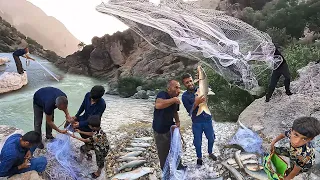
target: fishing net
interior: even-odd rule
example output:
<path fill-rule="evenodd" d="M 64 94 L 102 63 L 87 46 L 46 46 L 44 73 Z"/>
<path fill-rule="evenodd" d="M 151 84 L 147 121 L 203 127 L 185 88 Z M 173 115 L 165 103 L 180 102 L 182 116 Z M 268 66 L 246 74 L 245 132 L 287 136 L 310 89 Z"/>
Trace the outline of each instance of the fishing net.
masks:
<path fill-rule="evenodd" d="M 102 13 L 114 16 L 124 23 L 148 42 L 159 50 L 168 53 L 200 61 L 207 65 L 230 82 L 246 90 L 251 90 L 258 86 L 257 78 L 261 72 L 267 68 L 276 68 L 282 61 L 281 57 L 273 58 L 275 48 L 269 35 L 258 30 L 236 18 L 227 15 L 222 12 L 211 9 L 204 9 L 200 7 L 194 2 L 185 2 L 177 0 L 164 0 L 157 4 L 144 0 L 111 0 L 108 2 L 104 2 L 97 6 L 96 10 Z"/>
<path fill-rule="evenodd" d="M 83 143 L 79 144 L 78 141 L 74 141 L 68 134 L 57 134 L 55 140 L 52 142 L 47 144 L 47 148 L 49 153 L 45 155 L 48 159 L 48 162 L 52 163 L 49 173 L 50 179 L 57 179 L 55 180 L 63 179 L 86 180 L 91 179 L 89 175 L 90 173 L 95 172 L 98 168 L 96 165 L 96 160 L 94 155 L 91 161 L 86 162 L 83 159 L 83 163 L 76 161 L 75 157 L 79 157 L 79 151 L 80 147 Z M 104 169 L 98 179 L 101 180 L 105 179 L 105 172 Z M 67 130 L 73 132 L 72 128 L 68 125 Z M 47 168 L 48 170 L 48 165 Z"/>
<path fill-rule="evenodd" d="M 182 180 L 186 179 L 186 169 L 181 170 L 177 170 L 179 164 L 181 160 L 182 151 L 181 138 L 179 128 L 175 128 L 173 132 L 171 130 L 171 142 L 169 154 L 168 154 L 165 165 L 164 164 L 162 179 L 165 180 Z"/>
<path fill-rule="evenodd" d="M 78 172 L 80 172 L 78 167 L 71 162 L 74 162 L 75 160 L 71 158 L 74 157 L 72 153 L 71 145 L 70 140 L 70 136 L 66 134 L 57 134 L 55 140 L 47 145 L 48 152 L 55 156 L 55 157 L 58 162 L 70 176 L 74 179 L 78 179 L 77 171 Z M 68 127 L 69 130 L 72 128 Z"/>
<path fill-rule="evenodd" d="M 262 148 L 262 145 L 263 141 L 261 137 L 255 132 L 254 132 L 250 129 L 246 127 L 240 122 L 239 121 L 240 126 L 238 130 L 232 138 L 229 143 L 229 144 L 238 145 L 242 147 L 245 151 L 246 152 L 263 154 L 264 152 Z"/>

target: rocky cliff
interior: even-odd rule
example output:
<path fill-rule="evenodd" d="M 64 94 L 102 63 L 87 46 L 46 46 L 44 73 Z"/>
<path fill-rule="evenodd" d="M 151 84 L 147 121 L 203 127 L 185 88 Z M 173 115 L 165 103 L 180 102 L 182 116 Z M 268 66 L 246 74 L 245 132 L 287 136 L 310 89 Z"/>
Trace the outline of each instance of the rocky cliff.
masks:
<path fill-rule="evenodd" d="M 294 94 L 291 96 L 287 96 L 284 92 L 283 88 L 276 89 L 276 90 L 270 102 L 266 103 L 264 98 L 258 99 L 256 100 L 241 113 L 238 120 L 248 127 L 257 130 L 259 130 L 262 137 L 265 137 L 265 143 L 266 149 L 269 149 L 271 140 L 284 131 L 290 129 L 294 120 L 299 117 L 306 116 L 311 116 L 320 120 L 320 64 L 310 63 L 309 65 L 299 70 L 299 77 L 296 81 L 292 82 L 291 89 Z M 314 141 L 317 152 L 316 153 L 316 166 L 312 172 L 320 176 L 320 138 L 318 135 Z M 286 142 L 278 142 L 282 144 Z"/>
<path fill-rule="evenodd" d="M 0 16 L 14 26 L 14 27 L 25 35 L 37 41 L 47 49 L 51 50 L 55 52 L 59 55 L 64 57 L 76 51 L 78 47 L 77 46 L 80 41 L 72 35 L 62 23 L 53 17 L 46 15 L 41 9 L 29 2 L 25 0 L 9 0 L 11 1 L 4 0 L 0 0 Z"/>
<path fill-rule="evenodd" d="M 55 63 L 59 67 L 71 73 L 74 73 L 90 75 L 96 77 L 104 77 L 112 80 L 116 80 L 121 77 L 132 76 L 145 77 L 143 78 L 162 77 L 167 78 L 176 76 L 183 71 L 194 70 L 197 63 L 196 61 L 176 56 L 162 52 L 156 49 L 148 43 L 136 33 L 129 29 L 123 32 L 118 32 L 112 35 L 106 35 L 100 38 L 95 36 L 92 40 L 92 44 L 84 47 L 82 51 L 75 52 L 74 54 L 68 56 L 64 59 L 61 59 Z"/>
<path fill-rule="evenodd" d="M 42 45 L 38 44 L 34 39 L 28 38 L 9 23 L 6 21 L 0 16 L 0 52 L 12 52 L 17 49 L 19 48 L 23 48 L 27 46 L 28 46 L 31 54 L 34 54 L 42 57 L 54 62 L 55 61 L 59 58 L 61 58 L 54 52 L 49 50 L 45 50 Z"/>

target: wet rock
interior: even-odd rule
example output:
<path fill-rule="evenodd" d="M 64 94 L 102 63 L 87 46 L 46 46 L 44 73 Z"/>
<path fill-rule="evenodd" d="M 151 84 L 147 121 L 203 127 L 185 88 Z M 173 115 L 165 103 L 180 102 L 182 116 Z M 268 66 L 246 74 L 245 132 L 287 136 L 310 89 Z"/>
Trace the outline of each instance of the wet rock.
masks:
<path fill-rule="evenodd" d="M 147 99 L 150 97 L 146 94 L 148 93 L 144 90 L 141 90 L 137 92 L 132 96 L 132 98 L 139 99 Z"/>
<path fill-rule="evenodd" d="M 21 75 L 17 73 L 13 72 L 4 72 L 0 77 L 0 94 L 20 89 L 21 88 L 28 83 L 27 74 L 25 71 L 24 74 Z"/>
<path fill-rule="evenodd" d="M 147 90 L 147 96 L 155 96 L 156 95 L 155 91 Z"/>
<path fill-rule="evenodd" d="M 282 88 L 277 89 L 272 97 L 270 102 L 266 103 L 265 98 L 257 99 L 241 113 L 238 120 L 248 127 L 253 128 L 259 126 L 265 127 L 260 132 L 261 137 L 264 139 L 264 147 L 268 152 L 270 144 L 270 141 L 281 133 L 291 128 L 294 120 L 303 116 L 310 116 L 315 117 L 320 120 L 320 71 L 320 64 L 311 63 L 299 70 L 299 78 L 295 81 L 291 83 L 291 90 L 294 94 L 290 96 L 287 96 Z M 290 145 L 287 139 L 278 142 L 279 147 L 280 146 Z M 315 147 L 319 153 L 320 148 L 320 144 L 317 144 L 317 137 L 315 140 Z M 320 161 L 320 156 L 316 156 L 316 162 Z M 315 175 L 320 175 L 320 172 L 312 171 Z M 315 166 L 319 166 L 318 162 Z"/>
<path fill-rule="evenodd" d="M 5 64 L 5 63 L 9 62 L 9 58 L 5 57 L 0 57 L 0 66 Z"/>
<path fill-rule="evenodd" d="M 136 89 L 137 92 L 142 90 L 142 86 L 138 86 Z"/>

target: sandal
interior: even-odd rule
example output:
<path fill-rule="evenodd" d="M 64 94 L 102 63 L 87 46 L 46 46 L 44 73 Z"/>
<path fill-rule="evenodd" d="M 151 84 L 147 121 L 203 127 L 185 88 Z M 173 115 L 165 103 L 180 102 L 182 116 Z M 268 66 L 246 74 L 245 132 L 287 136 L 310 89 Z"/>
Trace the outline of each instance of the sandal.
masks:
<path fill-rule="evenodd" d="M 100 175 L 98 176 L 93 172 L 92 174 L 91 172 L 91 177 L 94 179 L 98 178 Z"/>

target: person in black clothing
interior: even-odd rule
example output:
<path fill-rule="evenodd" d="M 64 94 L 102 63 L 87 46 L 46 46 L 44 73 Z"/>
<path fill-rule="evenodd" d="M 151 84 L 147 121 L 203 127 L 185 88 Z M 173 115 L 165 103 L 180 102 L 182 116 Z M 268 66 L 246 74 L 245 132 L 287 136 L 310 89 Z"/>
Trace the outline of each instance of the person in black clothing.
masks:
<path fill-rule="evenodd" d="M 283 75 L 285 79 L 284 82 L 286 93 L 288 96 L 292 95 L 292 93 L 290 90 L 290 74 L 289 70 L 288 65 L 285 59 L 278 49 L 277 46 L 274 55 L 277 56 L 281 56 L 281 57 L 283 60 L 281 64 L 277 68 L 273 70 L 269 87 L 268 91 L 266 95 L 266 102 L 269 102 L 272 95 L 278 82 L 281 75 Z"/>
<path fill-rule="evenodd" d="M 19 57 L 20 56 L 22 56 L 28 59 L 34 60 L 34 58 L 31 58 L 29 55 L 28 57 L 29 49 L 27 48 L 23 48 L 25 49 L 20 49 L 16 50 L 13 54 L 13 57 L 15 61 L 18 73 L 21 74 L 25 73 L 24 72 L 24 69 L 23 69 L 21 61 Z"/>

